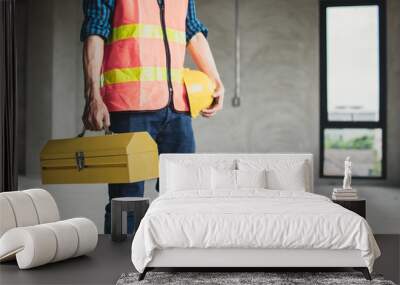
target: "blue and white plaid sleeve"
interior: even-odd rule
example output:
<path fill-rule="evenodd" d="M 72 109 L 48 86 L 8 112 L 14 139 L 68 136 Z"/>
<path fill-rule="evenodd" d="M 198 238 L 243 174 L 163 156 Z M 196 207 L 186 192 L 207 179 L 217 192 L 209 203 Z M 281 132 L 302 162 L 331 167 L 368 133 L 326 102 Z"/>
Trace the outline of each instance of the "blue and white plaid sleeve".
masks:
<path fill-rule="evenodd" d="M 189 0 L 188 5 L 188 9 L 186 19 L 186 39 L 187 43 L 190 41 L 193 36 L 199 32 L 203 33 L 206 38 L 208 34 L 208 29 L 202 22 L 201 23 L 197 17 L 196 13 L 195 0 Z"/>
<path fill-rule="evenodd" d="M 115 0 L 84 0 L 83 5 L 84 21 L 82 25 L 80 37 L 81 41 L 84 41 L 88 36 L 93 35 L 98 35 L 105 39 L 109 37 L 111 30 L 111 14 L 114 8 Z"/>

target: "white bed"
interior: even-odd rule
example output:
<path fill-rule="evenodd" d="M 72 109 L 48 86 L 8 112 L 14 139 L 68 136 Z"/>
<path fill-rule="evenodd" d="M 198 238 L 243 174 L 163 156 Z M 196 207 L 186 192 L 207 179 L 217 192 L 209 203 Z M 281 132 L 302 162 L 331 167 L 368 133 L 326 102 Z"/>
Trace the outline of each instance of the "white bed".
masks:
<path fill-rule="evenodd" d="M 327 198 L 313 193 L 312 154 L 165 154 L 160 156 L 160 197 L 153 202 L 141 223 L 132 243 L 132 261 L 137 270 L 142 273 L 141 279 L 149 269 L 157 267 L 240 267 L 354 267 L 362 270 L 367 279 L 375 261 L 380 252 L 367 223 L 362 217 L 332 202 Z"/>

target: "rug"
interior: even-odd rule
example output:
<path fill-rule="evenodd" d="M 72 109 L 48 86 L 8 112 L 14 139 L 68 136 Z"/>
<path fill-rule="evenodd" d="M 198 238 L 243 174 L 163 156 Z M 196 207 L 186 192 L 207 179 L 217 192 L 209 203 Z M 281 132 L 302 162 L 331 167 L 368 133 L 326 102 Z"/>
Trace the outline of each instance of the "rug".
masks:
<path fill-rule="evenodd" d="M 377 285 L 396 285 L 392 281 L 384 280 L 381 275 L 372 275 L 373 281 L 366 280 L 360 272 L 148 272 L 144 280 L 138 282 L 138 273 L 132 273 L 122 274 L 115 285 L 138 285 L 155 284 L 162 285 L 167 284 L 172 285 L 201 284 L 224 285 L 256 285 L 260 284 L 275 285 L 321 284 L 336 285 L 356 285 L 360 284 Z"/>

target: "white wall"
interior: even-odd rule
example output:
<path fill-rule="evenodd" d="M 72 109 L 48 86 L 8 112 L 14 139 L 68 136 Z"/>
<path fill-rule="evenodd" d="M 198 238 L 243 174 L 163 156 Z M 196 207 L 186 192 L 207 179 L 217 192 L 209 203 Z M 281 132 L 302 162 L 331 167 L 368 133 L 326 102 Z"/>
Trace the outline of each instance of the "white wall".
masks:
<path fill-rule="evenodd" d="M 230 104 L 234 83 L 234 61 L 233 0 L 202 0 L 197 2 L 198 15 L 210 29 L 209 40 L 227 89 L 225 109 L 212 120 L 198 119 L 194 122 L 198 152 L 309 152 L 315 155 L 315 177 L 318 177 L 319 131 L 319 103 L 318 0 L 258 0 L 248 1 L 241 6 L 242 58 L 242 107 L 233 109 Z M 39 150 L 49 138 L 72 137 L 80 131 L 80 118 L 83 107 L 83 84 L 81 66 L 81 45 L 79 41 L 79 31 L 81 20 L 81 1 L 46 1 L 50 5 L 34 5 L 31 0 L 27 83 L 29 87 L 27 105 L 27 176 L 20 178 L 20 189 L 40 186 L 39 171 Z M 368 220 L 376 233 L 400 233 L 400 153 L 398 145 L 400 134 L 399 114 L 400 110 L 400 60 L 398 52 L 400 48 L 400 1 L 390 0 L 388 11 L 388 90 L 389 109 L 388 114 L 388 179 L 384 181 L 354 181 L 362 196 L 367 198 L 367 210 Z M 107 200 L 107 185 L 53 185 L 44 187 L 52 193 L 58 203 L 63 217 L 86 216 L 95 221 L 102 232 L 104 207 Z M 341 182 L 316 178 L 316 192 L 329 196 L 332 188 Z M 155 198 L 154 180 L 146 184 L 146 196 Z"/>

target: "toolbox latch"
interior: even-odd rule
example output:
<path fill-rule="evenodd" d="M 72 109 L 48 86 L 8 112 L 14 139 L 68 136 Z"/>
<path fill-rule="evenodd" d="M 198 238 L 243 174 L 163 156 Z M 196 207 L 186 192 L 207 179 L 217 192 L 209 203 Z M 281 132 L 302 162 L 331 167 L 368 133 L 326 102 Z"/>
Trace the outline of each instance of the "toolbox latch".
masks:
<path fill-rule="evenodd" d="M 80 170 L 84 169 L 85 165 L 84 153 L 81 151 L 75 153 L 76 164 L 78 171 L 82 171 Z"/>

